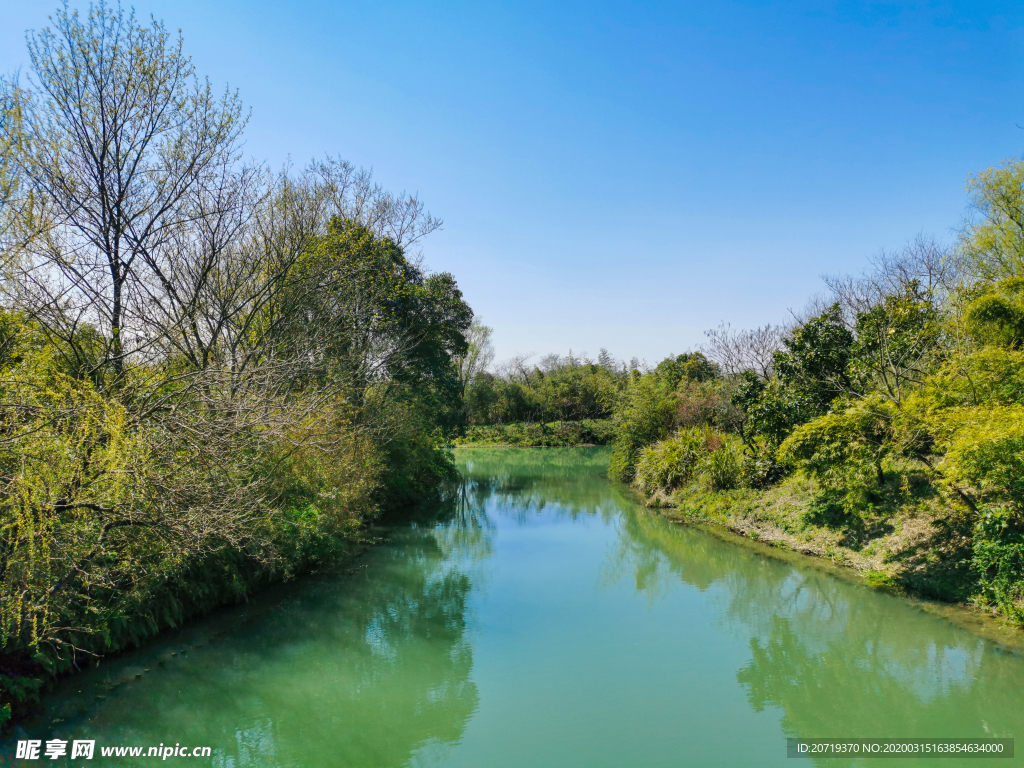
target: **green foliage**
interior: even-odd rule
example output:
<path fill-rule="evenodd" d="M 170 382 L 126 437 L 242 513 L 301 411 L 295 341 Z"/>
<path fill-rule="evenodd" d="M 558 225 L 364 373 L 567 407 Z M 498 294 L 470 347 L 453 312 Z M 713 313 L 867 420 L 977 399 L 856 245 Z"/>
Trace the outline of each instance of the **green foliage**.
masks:
<path fill-rule="evenodd" d="M 680 374 L 692 357 L 666 359 L 653 374 L 636 376 L 620 401 L 612 471 L 647 493 L 672 492 L 673 504 L 692 494 L 709 504 L 711 488 L 768 489 L 792 470 L 815 488 L 797 525 L 805 530 L 830 530 L 829 539 L 855 548 L 892 530 L 895 511 L 929 498 L 948 504 L 933 539 L 936 550 L 921 557 L 950 558 L 929 588 L 959 599 L 972 595 L 1024 624 L 1024 276 L 1024 163 L 1014 161 L 976 175 L 969 184 L 982 219 L 967 226 L 954 266 L 934 259 L 919 262 L 880 262 L 880 272 L 859 282 L 833 282 L 839 302 L 795 328 L 772 358 L 772 365 L 740 372 L 731 380 Z M 757 337 L 736 335 L 729 360 L 764 360 L 766 349 L 734 347 Z M 726 434 L 719 449 L 708 444 L 712 424 L 726 430 L 736 422 L 746 453 Z M 888 576 L 880 573 L 875 581 L 889 589 Z M 716 397 L 727 399 L 735 419 Z"/>
<path fill-rule="evenodd" d="M 709 424 L 723 431 L 738 432 L 742 423 L 742 415 L 732 402 L 734 388 L 730 382 L 720 379 L 705 380 L 700 382 L 682 379 L 673 395 L 676 402 L 674 424 L 679 427 L 686 427 Z"/>
<path fill-rule="evenodd" d="M 614 432 L 611 420 L 580 420 L 578 421 L 546 422 L 530 422 L 481 426 L 474 426 L 467 429 L 465 436 L 456 440 L 457 444 L 462 445 L 532 447 L 567 447 L 585 445 L 606 445 L 612 443 Z"/>
<path fill-rule="evenodd" d="M 944 454 L 941 464 L 943 474 L 948 481 L 976 489 L 982 502 L 1005 504 L 1024 512 L 1024 405 L 1014 404 L 1005 406 L 952 408 L 932 413 L 930 426 L 936 437 L 937 448 Z"/>
<path fill-rule="evenodd" d="M 1005 405 L 1024 402 L 1024 351 L 1011 350 L 1001 347 L 983 347 L 964 354 L 951 356 L 926 379 L 918 393 L 914 408 L 932 411 L 960 406 Z"/>
<path fill-rule="evenodd" d="M 531 380 L 531 384 L 542 410 L 543 418 L 565 421 L 583 419 L 602 419 L 610 416 L 620 388 L 619 383 L 615 375 L 599 365 L 583 361 L 571 360 L 547 372 L 537 370 Z"/>
<path fill-rule="evenodd" d="M 133 15 L 100 3 L 81 16 L 65 6 L 29 43 L 35 92 L 0 81 L 0 258 L 5 269 L 0 324 L 0 718 L 17 716 L 43 677 L 132 645 L 195 614 L 244 597 L 251 590 L 351 552 L 363 539 L 366 522 L 435 492 L 456 470 L 446 444 L 464 425 L 462 370 L 473 316 L 452 275 L 427 273 L 405 250 L 439 225 L 415 197 L 398 199 L 372 184 L 368 174 L 331 160 L 275 177 L 240 162 L 241 103 L 231 90 L 218 102 L 198 78 L 182 46 L 156 21 L 141 27 Z"/>
<path fill-rule="evenodd" d="M 981 349 L 952 359 L 921 389 L 913 403 L 916 420 L 923 424 L 932 439 L 943 484 L 954 492 L 953 500 L 968 503 L 975 522 L 972 533 L 972 568 L 978 579 L 978 601 L 993 606 L 1018 623 L 1024 623 L 1024 449 L 1024 414 L 1021 352 L 1001 346 Z M 999 337 L 999 344 L 1005 343 L 1006 336 Z"/>
<path fill-rule="evenodd" d="M 456 475 L 454 459 L 445 446 L 444 432 L 435 419 L 434 414 L 418 397 L 397 398 L 392 392 L 390 398 L 383 397 L 386 393 L 378 391 L 373 394 L 377 400 L 373 423 L 386 431 L 388 439 L 379 446 L 383 468 L 374 498 L 383 509 L 391 511 L 412 505 L 436 493 L 440 484 Z"/>
<path fill-rule="evenodd" d="M 698 467 L 705 455 L 722 447 L 721 437 L 707 426 L 681 430 L 672 436 L 645 447 L 639 453 L 635 474 L 635 484 L 646 496 L 660 491 L 670 492 L 687 484 L 695 478 Z"/>
<path fill-rule="evenodd" d="M 465 401 L 471 424 L 476 425 L 501 424 L 528 422 L 568 421 L 609 418 L 624 384 L 624 375 L 613 368 L 570 356 L 545 369 L 537 367 L 506 377 L 498 377 L 485 372 L 477 373 L 466 388 Z"/>
<path fill-rule="evenodd" d="M 975 527 L 972 565 L 979 575 L 982 601 L 993 604 L 1006 615 L 1019 623 L 1024 623 L 1024 522 L 1019 511 L 998 507 L 986 507 L 981 512 Z"/>
<path fill-rule="evenodd" d="M 825 487 L 845 490 L 853 500 L 860 501 L 864 492 L 872 487 L 884 484 L 883 463 L 894 449 L 893 418 L 895 409 L 891 402 L 877 394 L 868 397 L 848 402 L 829 413 L 797 427 L 779 448 L 779 457 L 781 461 L 803 470 L 823 483 Z"/>
<path fill-rule="evenodd" d="M 450 273 L 428 275 L 407 260 L 401 247 L 389 238 L 376 236 L 368 227 L 348 219 L 332 219 L 326 234 L 314 240 L 296 263 L 290 289 L 281 297 L 281 307 L 291 320 L 279 335 L 284 343 L 292 345 L 298 354 L 315 342 L 310 334 L 326 340 L 317 352 L 324 357 L 328 374 L 344 382 L 350 401 L 361 404 L 371 384 L 383 378 L 407 388 L 417 388 L 432 399 L 438 414 L 456 423 L 461 413 L 462 388 L 455 359 L 469 351 L 465 337 L 473 316 Z"/>
<path fill-rule="evenodd" d="M 664 380 L 671 389 L 675 389 L 684 381 L 700 383 L 713 380 L 721 376 L 717 365 L 708 360 L 701 352 L 694 352 L 681 354 L 674 358 L 670 357 L 662 361 L 655 370 L 655 375 Z"/>
<path fill-rule="evenodd" d="M 1024 161 L 1011 161 L 973 176 L 968 186 L 979 216 L 965 227 L 957 252 L 915 251 L 912 259 L 879 259 L 876 272 L 859 279 L 829 281 L 838 302 L 795 328 L 765 366 L 775 339 L 760 333 L 714 334 L 716 357 L 728 362 L 729 378 L 681 372 L 704 359 L 685 356 L 664 360 L 652 374 L 635 374 L 616 411 L 616 444 L 611 471 L 647 493 L 669 492 L 671 504 L 715 510 L 714 520 L 732 516 L 723 510 L 741 493 L 768 495 L 801 482 L 807 485 L 799 518 L 752 508 L 743 512 L 749 522 L 761 515 L 779 519 L 786 532 L 820 538 L 826 551 L 837 546 L 859 547 L 887 536 L 899 539 L 896 516 L 912 519 L 927 508 L 934 517 L 930 531 L 906 557 L 905 584 L 945 598 L 974 599 L 1024 623 Z M 721 434 L 722 448 L 709 447 L 712 425 L 724 432 L 739 431 L 746 453 L 726 434 Z M 868 579 L 882 588 L 896 588 L 889 574 L 879 571 Z M 741 485 L 749 486 L 744 492 L 707 490 Z"/>
<path fill-rule="evenodd" d="M 849 374 L 854 338 L 842 323 L 838 304 L 798 327 L 789 338 L 782 340 L 787 350 L 775 352 L 773 364 L 775 375 L 767 382 L 751 371 L 744 372 L 733 400 L 745 413 L 741 434 L 751 453 L 746 471 L 749 481 L 756 486 L 764 486 L 775 482 L 785 474 L 785 467 L 776 460 L 777 449 L 797 426 L 826 413 L 834 399 L 853 390 Z"/>
<path fill-rule="evenodd" d="M 991 286 L 968 305 L 965 317 L 967 325 L 973 336 L 983 343 L 1006 347 L 1015 350 L 1020 350 L 1024 345 L 1024 277 L 1012 277 L 1001 281 Z"/>
<path fill-rule="evenodd" d="M 654 375 L 635 376 L 624 394 L 614 418 L 616 431 L 616 437 L 609 467 L 610 477 L 628 482 L 633 480 L 640 451 L 645 447 L 667 436 L 674 426 L 677 407 L 677 402 L 667 382 Z"/>
<path fill-rule="evenodd" d="M 720 436 L 722 443 L 721 447 L 706 454 L 701 461 L 698 467 L 698 474 L 704 481 L 708 489 L 712 491 L 727 491 L 740 488 L 745 482 L 746 455 L 742 443 L 733 436 Z"/>
<path fill-rule="evenodd" d="M 54 591 L 56 586 L 95 545 L 104 525 L 96 523 L 104 510 L 126 503 L 144 485 L 151 458 L 145 437 L 130 427 L 128 413 L 121 405 L 104 399 L 88 381 L 74 379 L 63 373 L 51 350 L 33 351 L 27 343 L 7 358 L 17 363 L 0 371 L 0 395 L 4 404 L 4 431 L 10 436 L 0 448 L 0 468 L 4 578 L 0 585 L 0 617 L 5 647 L 38 646 L 61 616 L 52 599 L 64 595 Z M 21 328 L 22 339 L 30 336 L 31 328 Z"/>
<path fill-rule="evenodd" d="M 981 215 L 981 220 L 969 224 L 962 233 L 961 250 L 972 268 L 982 280 L 993 282 L 1024 275 L 1024 161 L 1009 160 L 1000 165 L 989 168 L 969 178 L 967 187 L 975 207 Z"/>
<path fill-rule="evenodd" d="M 739 425 L 739 415 L 732 403 L 732 387 L 720 377 L 719 369 L 702 354 L 695 352 L 668 358 L 660 363 L 653 372 L 645 374 L 634 371 L 618 403 L 614 418 L 616 436 L 609 471 L 611 478 L 632 481 L 641 449 L 681 429 L 710 425 L 722 430 L 736 430 Z"/>
<path fill-rule="evenodd" d="M 680 430 L 673 435 L 644 448 L 639 453 L 635 473 L 635 484 L 646 495 L 661 492 L 669 493 L 700 479 L 710 490 L 729 490 L 739 487 L 742 477 L 743 455 L 742 447 L 736 438 L 722 435 L 706 425 Z"/>
<path fill-rule="evenodd" d="M 477 375 L 467 389 L 466 398 L 466 405 L 472 424 L 505 424 L 535 420 L 543 413 L 543 408 L 534 390 L 524 383 L 517 381 L 506 381 L 485 372 Z"/>
<path fill-rule="evenodd" d="M 850 377 L 849 366 L 853 354 L 854 336 L 842 322 L 839 305 L 836 304 L 798 327 L 783 342 L 787 351 L 775 353 L 773 364 L 775 372 L 782 386 L 791 391 L 800 411 L 804 413 L 819 415 L 827 411 L 833 399 L 854 390 L 854 384 Z"/>
<path fill-rule="evenodd" d="M 446 288 L 439 295 L 416 283 L 406 307 L 416 314 L 416 344 L 407 346 L 413 361 L 395 360 L 394 376 L 372 382 L 356 398 L 348 386 L 335 390 L 310 380 L 285 397 L 271 398 L 261 418 L 239 424 L 230 410 L 173 406 L 155 417 L 141 417 L 124 391 L 107 394 L 37 327 L 13 313 L 0 314 L 0 425 L 6 437 L 0 447 L 0 622 L 3 628 L 2 653 L 24 668 L 26 681 L 65 671 L 84 657 L 128 647 L 195 614 L 244 597 L 252 589 L 346 554 L 362 537 L 363 524 L 380 511 L 422 499 L 455 473 L 452 457 L 444 448 L 441 413 L 448 390 L 437 382 L 446 374 L 444 334 L 456 335 L 463 314 L 443 308 L 453 293 Z M 32 688 L 4 684 L 8 701 L 18 713 Z M 316 397 L 316 410 L 301 405 L 306 397 Z M 146 374 L 138 368 L 124 379 Z"/>
<path fill-rule="evenodd" d="M 906 393 L 908 388 L 919 385 L 932 367 L 933 361 L 929 358 L 935 353 L 941 330 L 941 317 L 938 309 L 916 281 L 912 281 L 898 294 L 888 295 L 875 305 L 857 314 L 856 325 L 856 341 L 852 347 L 849 367 L 851 379 L 858 381 L 858 390 L 875 390 L 898 403 Z"/>
<path fill-rule="evenodd" d="M 734 400 L 743 410 L 746 416 L 742 433 L 747 442 L 753 447 L 763 444 L 768 446 L 768 453 L 773 453 L 795 426 L 817 416 L 819 410 L 814 403 L 780 379 L 776 378 L 766 382 L 747 370 L 742 375 Z"/>

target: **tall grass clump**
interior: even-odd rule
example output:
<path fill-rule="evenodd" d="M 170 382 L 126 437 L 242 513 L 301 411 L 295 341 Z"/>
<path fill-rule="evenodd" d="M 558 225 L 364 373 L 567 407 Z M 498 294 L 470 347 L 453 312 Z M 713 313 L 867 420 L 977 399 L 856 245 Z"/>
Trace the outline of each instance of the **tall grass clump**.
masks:
<path fill-rule="evenodd" d="M 713 490 L 727 490 L 738 486 L 742 475 L 743 455 L 742 446 L 735 440 L 704 425 L 680 430 L 670 437 L 640 450 L 636 465 L 635 484 L 645 494 L 649 495 L 659 491 L 669 492 L 698 481 L 703 483 Z"/>

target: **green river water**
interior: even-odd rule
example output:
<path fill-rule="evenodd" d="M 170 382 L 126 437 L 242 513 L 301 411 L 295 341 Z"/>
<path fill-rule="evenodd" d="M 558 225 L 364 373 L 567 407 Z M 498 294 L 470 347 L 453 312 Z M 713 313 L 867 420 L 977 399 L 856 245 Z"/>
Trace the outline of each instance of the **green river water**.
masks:
<path fill-rule="evenodd" d="M 66 681 L 46 699 L 44 715 L 23 724 L 2 746 L 2 762 L 20 765 L 62 764 L 62 760 L 14 761 L 14 738 L 96 740 L 95 760 L 69 760 L 68 765 L 367 766 L 531 766 L 789 766 L 785 737 L 1011 737 L 1024 734 L 1024 657 L 907 600 L 881 593 L 798 562 L 780 560 L 700 530 L 668 523 L 605 478 L 605 449 L 461 449 L 457 454 L 464 478 L 451 501 L 420 522 L 387 531 L 389 542 L 368 551 L 347 573 L 313 577 L 277 588 Z M 161 743 L 211 747 L 212 758 L 101 758 L 100 746 L 155 746 Z M 1024 764 L 1018 759 L 943 759 L 938 766 Z M 866 765 L 880 760 L 830 759 L 799 764 Z M 935 759 L 903 759 L 897 768 L 936 763 Z"/>

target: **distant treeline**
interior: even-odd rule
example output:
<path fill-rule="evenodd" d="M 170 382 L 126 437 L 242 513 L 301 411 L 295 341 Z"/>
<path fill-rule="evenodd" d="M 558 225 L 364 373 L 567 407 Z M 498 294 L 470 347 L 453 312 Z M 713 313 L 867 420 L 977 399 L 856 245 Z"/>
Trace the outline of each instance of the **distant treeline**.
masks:
<path fill-rule="evenodd" d="M 482 425 L 603 419 L 611 416 L 618 398 L 628 379 L 629 371 L 602 350 L 597 361 L 585 357 L 548 355 L 536 364 L 528 364 L 528 358 L 518 357 L 503 364 L 497 373 L 477 370 L 464 374 L 465 394 L 464 399 L 466 418 L 470 425 Z M 470 346 L 486 344 L 490 329 L 475 324 L 470 336 Z"/>
<path fill-rule="evenodd" d="M 333 158 L 277 173 L 243 159 L 241 137 L 247 118 L 235 93 L 217 98 L 161 23 L 143 24 L 101 2 L 83 15 L 58 7 L 51 27 L 29 37 L 31 84 L 0 80 L 0 520 L 0 725 L 34 696 L 45 678 L 131 644 L 198 612 L 241 598 L 254 587 L 344 555 L 363 542 L 365 522 L 432 492 L 455 468 L 444 447 L 464 422 L 460 368 L 472 315 L 451 275 L 427 273 L 419 264 L 419 241 L 440 225 L 415 197 L 390 194 L 374 184 L 369 174 Z"/>

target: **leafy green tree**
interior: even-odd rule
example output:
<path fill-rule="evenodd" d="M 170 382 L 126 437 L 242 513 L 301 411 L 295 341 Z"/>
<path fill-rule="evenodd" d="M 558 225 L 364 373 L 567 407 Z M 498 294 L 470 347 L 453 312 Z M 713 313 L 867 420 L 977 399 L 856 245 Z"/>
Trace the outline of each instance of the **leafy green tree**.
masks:
<path fill-rule="evenodd" d="M 979 576 L 984 597 L 1017 622 L 1024 621 L 1024 405 L 1011 405 L 954 408 L 932 412 L 930 425 L 942 457 L 939 468 L 945 481 L 955 486 L 961 498 L 969 502 L 975 517 L 973 565 Z"/>
<path fill-rule="evenodd" d="M 900 294 L 887 295 L 880 303 L 856 315 L 856 341 L 851 347 L 850 378 L 856 381 L 859 387 L 881 392 L 896 403 L 900 402 L 908 391 L 919 386 L 935 365 L 935 357 L 941 354 L 938 348 L 941 330 L 941 316 L 931 297 L 922 290 L 916 281 L 911 281 Z"/>
<path fill-rule="evenodd" d="M 617 377 L 601 366 L 585 361 L 571 359 L 546 373 L 538 370 L 534 381 L 534 389 L 542 406 L 544 419 L 569 421 L 606 418 L 610 416 L 620 389 Z"/>
<path fill-rule="evenodd" d="M 967 307 L 965 317 L 969 331 L 981 343 L 1005 347 L 1015 350 L 1024 349 L 1024 277 L 1011 277 L 987 286 Z"/>
<path fill-rule="evenodd" d="M 623 386 L 625 374 L 614 366 L 602 365 L 585 358 L 576 358 L 570 353 L 566 358 L 550 354 L 536 366 L 527 366 L 525 357 L 504 365 L 501 375 L 478 377 L 467 395 L 467 406 L 472 424 L 506 424 L 523 421 L 543 423 L 551 421 L 573 421 L 610 418 Z"/>
<path fill-rule="evenodd" d="M 668 436 L 674 426 L 677 402 L 667 381 L 655 375 L 635 375 L 623 394 L 621 403 L 615 415 L 616 437 L 609 467 L 610 477 L 628 482 L 633 480 L 636 469 L 636 463 L 643 448 Z"/>
<path fill-rule="evenodd" d="M 839 306 L 836 304 L 803 324 L 782 340 L 785 350 L 776 352 L 773 359 L 773 375 L 766 381 L 752 371 L 745 371 L 732 401 L 744 411 L 745 417 L 741 429 L 741 435 L 751 453 L 749 472 L 751 482 L 759 486 L 773 482 L 784 474 L 786 468 L 777 461 L 776 453 L 780 445 L 797 426 L 828 412 L 833 400 L 855 389 L 849 371 L 855 337 L 843 324 Z"/>
<path fill-rule="evenodd" d="M 295 356 L 312 351 L 322 359 L 324 371 L 339 378 L 352 402 L 361 406 L 370 385 L 424 385 L 449 408 L 460 402 L 462 391 L 456 359 L 468 351 L 466 337 L 473 315 L 451 275 L 445 273 L 428 275 L 407 260 L 401 247 L 389 238 L 376 236 L 369 228 L 352 221 L 333 220 L 324 236 L 316 239 L 297 264 L 291 290 L 281 297 L 282 311 L 290 320 L 280 337 Z"/>
<path fill-rule="evenodd" d="M 883 485 L 885 481 L 883 462 L 899 447 L 893 428 L 895 406 L 886 398 L 874 394 L 848 402 L 828 413 L 796 427 L 779 448 L 779 456 L 782 461 L 796 466 L 822 481 L 826 486 L 843 490 L 855 503 L 861 500 L 861 491 L 874 484 Z"/>
<path fill-rule="evenodd" d="M 849 369 L 854 347 L 854 336 L 843 324 L 839 304 L 835 305 L 809 320 L 794 330 L 789 338 L 782 340 L 787 351 L 774 353 L 773 369 L 785 387 L 792 389 L 799 398 L 805 401 L 809 409 L 822 413 L 826 412 L 834 398 L 857 390 Z"/>
<path fill-rule="evenodd" d="M 491 340 L 493 329 L 483 324 L 478 318 L 474 318 L 466 334 L 467 349 L 465 354 L 456 356 L 455 361 L 459 371 L 459 379 L 463 389 L 464 396 L 477 375 L 486 372 L 494 358 L 494 349 Z"/>
<path fill-rule="evenodd" d="M 996 281 L 1024 275 L 1024 161 L 1008 160 L 998 166 L 991 167 L 968 178 L 967 188 L 980 219 L 969 221 L 961 233 L 960 248 L 972 269 L 983 281 Z"/>
<path fill-rule="evenodd" d="M 1016 403 L 1024 403 L 1024 351 L 999 347 L 983 346 L 964 354 L 950 356 L 925 380 L 912 398 L 906 410 L 920 413 L 922 418 L 933 412 L 948 408 L 961 407 L 1006 405 Z"/>
<path fill-rule="evenodd" d="M 655 374 L 664 379 L 670 388 L 676 389 L 684 382 L 704 382 L 716 379 L 720 376 L 719 367 L 710 361 L 700 352 L 693 352 L 667 358 L 656 367 Z"/>

